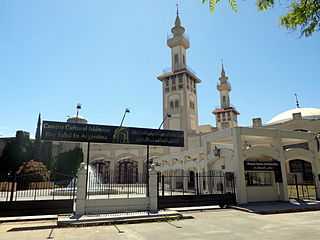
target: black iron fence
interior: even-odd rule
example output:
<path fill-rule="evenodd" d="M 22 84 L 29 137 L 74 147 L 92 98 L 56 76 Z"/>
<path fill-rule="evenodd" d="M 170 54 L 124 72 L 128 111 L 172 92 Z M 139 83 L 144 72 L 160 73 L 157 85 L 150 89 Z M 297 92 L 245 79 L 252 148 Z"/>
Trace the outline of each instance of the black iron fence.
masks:
<path fill-rule="evenodd" d="M 310 174 L 306 177 L 301 173 L 291 173 L 287 175 L 288 187 L 288 194 L 289 198 L 293 198 L 298 200 L 303 199 L 317 199 L 315 182 L 314 175 Z"/>
<path fill-rule="evenodd" d="M 23 200 L 21 201 L 34 200 L 44 200 L 67 199 L 74 199 L 75 195 L 76 187 L 76 178 L 73 176 L 52 172 L 35 172 L 31 174 L 16 175 L 12 175 L 5 173 L 0 173 L 0 201 L 16 201 Z"/>
<path fill-rule="evenodd" d="M 222 172 L 210 171 L 208 172 L 199 173 L 189 172 L 188 173 L 182 172 L 174 175 L 170 174 L 158 174 L 158 186 L 159 196 L 186 195 L 199 195 L 216 194 L 220 194 L 235 193 L 235 187 L 234 174 L 231 172 Z"/>
<path fill-rule="evenodd" d="M 148 186 L 145 174 L 141 174 L 135 173 L 129 171 L 122 174 L 115 175 L 108 173 L 102 176 L 96 173 L 92 172 L 88 172 L 87 187 L 87 198 L 98 198 L 102 196 L 105 198 L 118 198 L 141 197 L 145 197 L 147 194 L 147 190 Z"/>

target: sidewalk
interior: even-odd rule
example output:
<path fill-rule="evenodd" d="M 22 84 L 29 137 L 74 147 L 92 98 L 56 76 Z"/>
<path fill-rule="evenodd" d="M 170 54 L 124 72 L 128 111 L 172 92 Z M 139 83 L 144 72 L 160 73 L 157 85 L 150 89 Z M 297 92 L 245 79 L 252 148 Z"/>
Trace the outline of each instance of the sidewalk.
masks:
<path fill-rule="evenodd" d="M 57 226 L 63 227 L 70 226 L 83 226 L 100 225 L 108 224 L 131 223 L 149 222 L 156 221 L 165 221 L 178 219 L 183 218 L 181 214 L 175 211 L 159 211 L 154 213 L 147 211 L 140 211 L 138 212 L 127 212 L 117 213 L 101 214 L 97 214 L 75 215 L 59 215 L 57 222 Z"/>
<path fill-rule="evenodd" d="M 61 215 L 45 215 L 31 216 L 9 217 L 4 217 L 0 218 L 0 222 L 36 221 L 47 220 L 53 220 L 57 219 L 57 226 L 75 226 L 108 224 L 123 223 L 135 223 L 155 221 L 163 221 L 179 219 L 183 217 L 181 213 L 188 211 L 193 211 L 216 210 L 221 208 L 218 206 L 198 206 L 196 207 L 189 207 L 171 208 L 154 213 L 146 211 L 113 213 L 105 214 L 88 214 L 79 216 L 71 214 Z M 292 199 L 288 202 L 264 202 L 252 203 L 234 206 L 231 206 L 230 208 L 256 214 L 273 214 L 280 213 L 299 212 L 320 210 L 320 201 L 314 200 L 303 200 L 297 201 Z"/>
<path fill-rule="evenodd" d="M 231 206 L 231 208 L 244 211 L 251 213 L 262 214 L 268 214 L 285 213 L 296 212 L 313 211 L 320 210 L 320 201 L 314 200 L 302 200 L 298 201 L 291 198 L 289 202 L 263 202 L 244 204 L 243 205 Z"/>
<path fill-rule="evenodd" d="M 29 221 L 36 221 L 47 220 L 51 220 L 58 219 L 58 215 L 36 215 L 34 216 L 27 216 L 9 217 L 0 217 L 0 223 L 3 222 L 12 222 Z"/>

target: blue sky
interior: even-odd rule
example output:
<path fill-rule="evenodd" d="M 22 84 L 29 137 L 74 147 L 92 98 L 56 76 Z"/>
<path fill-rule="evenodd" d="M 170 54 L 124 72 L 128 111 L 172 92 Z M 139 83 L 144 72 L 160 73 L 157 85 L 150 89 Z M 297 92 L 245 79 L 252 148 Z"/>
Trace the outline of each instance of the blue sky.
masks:
<path fill-rule="evenodd" d="M 170 50 L 166 45 L 166 38 L 174 23 L 177 0 L 129 0 L 125 1 L 113 0 L 27 0 L 0 0 L 0 133 L 1 137 L 14 136 L 16 130 L 25 130 L 34 135 L 38 113 L 41 112 L 43 120 L 65 121 L 68 115 L 75 115 L 77 102 L 83 105 L 81 113 L 91 124 L 119 125 L 125 108 L 131 109 L 124 122 L 126 126 L 157 128 L 162 120 L 162 96 L 161 83 L 155 78 L 162 74 L 162 70 L 170 66 Z M 249 126 L 253 117 L 262 117 L 264 124 L 274 116 L 286 110 L 295 108 L 294 92 L 298 94 L 301 106 L 319 108 L 319 97 L 320 83 L 319 78 L 320 58 L 319 32 L 308 38 L 299 38 L 299 33 L 289 33 L 278 25 L 278 19 L 286 10 L 284 5 L 259 14 L 252 1 L 239 1 L 239 13 L 234 13 L 224 0 L 218 5 L 214 14 L 210 13 L 206 5 L 201 4 L 201 0 L 179 0 L 179 5 L 181 21 L 190 39 L 191 48 L 187 50 L 187 63 L 202 81 L 198 86 L 199 123 L 215 125 L 215 120 L 211 112 L 219 103 L 219 97 L 216 87 L 221 67 L 220 58 L 224 59 L 226 73 L 232 85 L 231 102 L 241 114 L 239 118 L 239 125 Z"/>

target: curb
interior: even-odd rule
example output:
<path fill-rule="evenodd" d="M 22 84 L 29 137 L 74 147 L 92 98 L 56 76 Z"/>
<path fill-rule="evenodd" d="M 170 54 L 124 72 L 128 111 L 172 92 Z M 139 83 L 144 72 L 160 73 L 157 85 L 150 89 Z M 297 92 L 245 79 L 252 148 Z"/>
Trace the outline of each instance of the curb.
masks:
<path fill-rule="evenodd" d="M 57 214 L 56 216 L 47 215 L 49 216 L 29 216 L 11 217 L 6 217 L 0 218 L 0 223 L 9 222 L 16 222 L 33 221 L 52 220 L 57 220 L 58 218 Z"/>
<path fill-rule="evenodd" d="M 57 222 L 57 226 L 60 227 L 73 227 L 94 226 L 104 225 L 121 224 L 130 224 L 139 223 L 150 222 L 165 221 L 178 220 L 182 218 L 182 214 L 176 213 L 178 214 L 165 215 L 153 216 L 149 217 L 145 216 L 137 217 L 132 217 L 112 218 L 100 218 L 102 219 L 97 218 L 93 219 L 77 220 L 72 221 L 68 220 L 62 220 L 66 218 L 63 218 L 59 216 Z"/>
<path fill-rule="evenodd" d="M 298 212 L 315 211 L 319 211 L 320 209 L 320 207 L 316 207 L 298 208 L 286 209 L 268 210 L 260 210 L 262 211 L 257 210 L 253 210 L 236 206 L 229 206 L 233 209 L 243 211 L 250 213 L 261 214 L 261 215 L 266 214 L 273 214 L 290 213 Z"/>

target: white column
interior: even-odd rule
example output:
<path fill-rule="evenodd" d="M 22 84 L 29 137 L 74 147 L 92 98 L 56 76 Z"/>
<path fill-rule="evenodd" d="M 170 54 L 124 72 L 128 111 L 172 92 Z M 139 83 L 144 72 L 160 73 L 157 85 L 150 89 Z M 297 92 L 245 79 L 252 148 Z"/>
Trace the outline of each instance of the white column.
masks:
<path fill-rule="evenodd" d="M 185 192 L 188 191 L 188 184 L 189 174 L 186 168 L 185 169 L 185 164 L 187 160 L 186 156 L 185 158 L 184 156 L 183 165 L 184 172 L 183 175 L 184 173 L 183 180 L 183 188 Z"/>
<path fill-rule="evenodd" d="M 317 199 L 320 199 L 320 190 L 319 173 L 319 167 L 317 145 L 316 140 L 311 141 L 313 142 L 309 142 L 309 147 L 310 151 L 314 153 L 314 156 L 312 160 L 312 170 L 314 175 L 315 187 Z"/>
<path fill-rule="evenodd" d="M 238 204 L 242 204 L 247 203 L 247 196 L 246 185 L 244 169 L 244 159 L 242 150 L 241 129 L 242 128 L 236 127 L 232 129 L 232 139 L 234 151 L 234 159 L 237 163 L 235 175 L 236 179 L 235 183 L 236 185 L 236 196 L 237 202 Z"/>
<path fill-rule="evenodd" d="M 158 201 L 157 203 L 158 198 L 158 194 L 157 177 L 157 172 L 154 167 L 154 164 L 152 164 L 150 169 L 149 170 L 149 208 L 150 212 L 157 212 L 158 210 Z"/>
<path fill-rule="evenodd" d="M 279 192 L 280 190 L 279 200 L 283 201 L 287 201 L 289 200 L 288 196 L 288 192 L 287 173 L 285 163 L 283 146 L 282 141 L 282 136 L 281 131 L 277 131 L 277 135 L 275 139 L 274 138 L 275 146 L 276 149 L 279 153 L 279 160 L 281 167 L 281 171 L 283 183 L 279 183 Z"/>
<path fill-rule="evenodd" d="M 86 188 L 86 167 L 85 169 L 86 164 L 82 162 L 78 171 L 77 176 L 78 177 L 77 182 L 76 202 L 76 215 L 81 215 L 85 214 Z"/>
<path fill-rule="evenodd" d="M 198 156 L 198 160 L 197 165 L 198 165 L 199 181 L 199 192 L 200 194 L 203 193 L 204 189 L 203 185 L 203 181 L 205 180 L 203 176 L 202 177 L 203 173 L 203 169 L 200 168 L 201 157 L 201 153 L 199 153 Z"/>
<path fill-rule="evenodd" d="M 208 164 L 209 161 L 208 156 L 211 152 L 212 151 L 211 148 L 211 143 L 209 142 L 205 142 L 204 147 L 205 145 L 204 157 L 203 161 L 206 161 L 205 170 L 206 176 L 207 174 L 206 181 L 206 191 L 207 191 L 211 190 L 209 188 L 209 181 L 210 181 L 212 180 L 208 177 L 209 173 Z"/>

